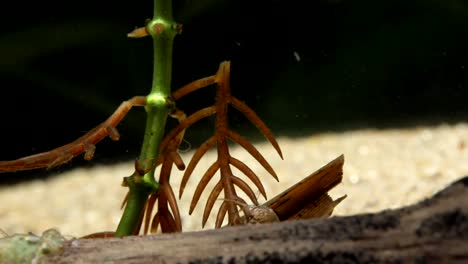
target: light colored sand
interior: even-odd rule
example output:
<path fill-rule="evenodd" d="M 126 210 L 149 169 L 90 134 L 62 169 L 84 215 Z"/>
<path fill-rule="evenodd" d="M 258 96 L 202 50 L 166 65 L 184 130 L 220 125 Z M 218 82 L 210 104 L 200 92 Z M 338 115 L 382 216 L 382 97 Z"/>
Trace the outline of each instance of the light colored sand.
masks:
<path fill-rule="evenodd" d="M 336 209 L 334 215 L 348 215 L 399 207 L 413 203 L 431 195 L 455 180 L 468 174 L 468 150 L 465 146 L 468 142 L 468 124 L 462 123 L 455 125 L 442 125 L 431 127 L 417 127 L 409 129 L 368 130 L 359 130 L 341 133 L 324 133 L 301 138 L 278 138 L 286 160 L 281 160 L 267 142 L 256 145 L 276 171 L 280 179 L 279 184 L 254 160 L 243 150 L 237 147 L 230 148 L 234 157 L 247 162 L 250 167 L 264 182 L 265 187 L 270 198 L 297 182 L 341 154 L 345 154 L 344 181 L 330 193 L 334 199 L 346 193 L 348 197 Z M 0 190 L 0 229 L 10 234 L 32 232 L 39 234 L 46 229 L 56 226 L 64 235 L 79 236 L 99 231 L 114 230 L 121 214 L 120 204 L 127 190 L 120 186 L 121 178 L 133 172 L 133 162 L 127 162 L 113 166 L 97 166 L 91 169 L 78 168 L 61 176 L 44 181 L 38 180 L 13 186 L 3 186 Z M 197 230 L 201 228 L 201 215 L 205 200 L 200 201 L 192 216 L 188 216 L 188 207 L 197 181 L 205 170 L 215 160 L 215 152 L 211 152 L 204 157 L 190 180 L 180 203 L 185 230 Z M 173 173 L 172 179 L 176 194 L 181 173 Z M 182 155 L 187 164 L 192 151 Z M 211 228 L 214 223 L 210 220 L 206 227 Z"/>

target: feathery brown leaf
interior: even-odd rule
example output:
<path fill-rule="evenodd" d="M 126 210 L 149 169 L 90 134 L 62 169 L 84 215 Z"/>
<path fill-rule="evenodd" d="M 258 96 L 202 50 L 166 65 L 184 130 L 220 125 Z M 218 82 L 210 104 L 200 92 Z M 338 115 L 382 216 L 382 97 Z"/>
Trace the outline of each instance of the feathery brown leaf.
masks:
<path fill-rule="evenodd" d="M 250 107 L 230 94 L 230 62 L 222 62 L 216 75 L 190 84 L 173 93 L 173 98 L 177 99 L 202 87 L 203 82 L 210 84 L 216 83 L 217 88 L 215 105 L 198 111 L 191 115 L 170 133 L 167 140 L 173 136 L 202 118 L 215 114 L 215 130 L 214 135 L 204 142 L 194 154 L 191 159 L 181 181 L 181 186 L 179 192 L 179 198 L 182 194 L 190 176 L 201 159 L 208 150 L 216 145 L 218 156 L 217 160 L 211 165 L 199 181 L 192 198 L 189 213 L 192 213 L 208 183 L 218 170 L 221 178 L 210 193 L 203 212 L 202 226 L 204 226 L 219 194 L 224 190 L 224 202 L 220 205 L 215 224 L 219 228 L 227 212 L 229 225 L 241 224 L 238 209 L 238 204 L 225 201 L 244 201 L 236 194 L 236 187 L 246 194 L 254 204 L 259 204 L 251 187 L 243 180 L 233 174 L 230 168 L 231 165 L 235 167 L 254 183 L 262 195 L 266 198 L 266 192 L 258 176 L 244 163 L 232 157 L 229 152 L 228 139 L 240 145 L 251 155 L 278 181 L 277 175 L 271 166 L 255 147 L 246 139 L 230 129 L 228 123 L 228 106 L 230 105 L 241 112 L 254 124 L 273 146 L 281 158 L 283 158 L 281 150 L 271 131 Z"/>

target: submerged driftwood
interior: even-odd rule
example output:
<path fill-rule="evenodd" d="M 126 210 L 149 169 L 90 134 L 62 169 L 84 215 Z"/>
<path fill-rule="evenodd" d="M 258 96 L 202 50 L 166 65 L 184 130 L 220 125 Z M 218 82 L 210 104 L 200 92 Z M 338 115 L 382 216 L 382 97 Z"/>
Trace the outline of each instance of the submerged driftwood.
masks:
<path fill-rule="evenodd" d="M 41 263 L 247 263 L 314 263 L 408 263 L 468 263 L 468 176 L 454 183 L 432 197 L 417 204 L 399 209 L 383 211 L 379 213 L 321 219 L 300 220 L 258 225 L 250 225 L 187 233 L 99 239 L 80 239 L 66 242 L 62 252 L 40 258 Z"/>

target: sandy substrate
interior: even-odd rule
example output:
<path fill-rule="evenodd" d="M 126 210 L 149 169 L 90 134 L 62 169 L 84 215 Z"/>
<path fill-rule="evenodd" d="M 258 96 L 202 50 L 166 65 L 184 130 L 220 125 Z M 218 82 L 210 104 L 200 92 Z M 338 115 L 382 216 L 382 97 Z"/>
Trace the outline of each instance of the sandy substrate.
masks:
<path fill-rule="evenodd" d="M 344 194 L 349 195 L 335 210 L 334 215 L 349 215 L 400 207 L 426 198 L 455 180 L 468 174 L 468 150 L 465 146 L 468 142 L 468 124 L 461 123 L 454 125 L 443 124 L 431 127 L 417 127 L 409 129 L 368 130 L 359 130 L 341 133 L 323 133 L 301 138 L 278 138 L 285 159 L 281 160 L 267 141 L 256 146 L 276 171 L 280 179 L 279 184 L 254 160 L 250 158 L 248 153 L 237 147 L 232 147 L 231 152 L 233 156 L 246 162 L 263 180 L 269 198 L 273 197 L 341 154 L 345 154 L 344 181 L 331 192 L 332 197 L 336 198 Z M 119 185 L 123 177 L 133 173 L 133 161 L 111 166 L 96 166 L 90 169 L 79 168 L 47 180 L 37 180 L 12 186 L 4 186 L 0 188 L 0 228 L 8 234 L 32 232 L 39 234 L 48 228 L 55 227 L 64 234 L 72 236 L 80 236 L 95 232 L 115 230 L 121 213 L 120 204 L 127 190 Z M 204 157 L 191 178 L 180 202 L 184 231 L 201 229 L 201 215 L 205 200 L 201 199 L 192 216 L 188 216 L 188 207 L 197 182 L 205 170 L 215 160 L 215 152 L 210 152 Z M 173 186 L 177 195 L 181 173 L 177 172 L 172 175 Z M 188 163 L 192 151 L 183 154 L 184 160 Z M 211 228 L 214 224 L 210 219 L 206 228 Z M 215 181 L 208 186 L 210 190 Z"/>

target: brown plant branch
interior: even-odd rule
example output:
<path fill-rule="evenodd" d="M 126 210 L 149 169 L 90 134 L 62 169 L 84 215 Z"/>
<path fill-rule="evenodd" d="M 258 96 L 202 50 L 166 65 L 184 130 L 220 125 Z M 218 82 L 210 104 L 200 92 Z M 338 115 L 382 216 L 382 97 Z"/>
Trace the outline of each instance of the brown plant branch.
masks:
<path fill-rule="evenodd" d="M 236 98 L 235 97 L 231 97 L 231 105 L 238 110 L 244 114 L 262 133 L 270 142 L 273 146 L 281 158 L 282 160 L 283 158 L 282 153 L 278 143 L 277 142 L 272 132 L 271 131 L 257 115 L 253 110 L 244 103 L 240 101 Z"/>
<path fill-rule="evenodd" d="M 196 112 L 192 114 L 179 123 L 178 126 L 173 129 L 163 140 L 161 144 L 161 149 L 165 149 L 171 140 L 182 132 L 190 126 L 203 118 L 213 115 L 215 113 L 215 109 L 212 105 L 211 107 L 207 107 Z"/>
<path fill-rule="evenodd" d="M 67 162 L 73 158 L 83 153 L 86 160 L 91 160 L 94 154 L 95 149 L 95 145 L 107 136 L 112 140 L 117 141 L 120 137 L 116 127 L 133 106 L 146 106 L 146 96 L 136 96 L 128 100 L 123 102 L 108 119 L 79 138 L 70 143 L 52 150 L 14 160 L 10 161 L 0 161 L 0 173 L 45 168 L 49 169 L 58 166 Z"/>
<path fill-rule="evenodd" d="M 191 214 L 192 213 L 202 194 L 205 188 L 209 182 L 213 177 L 220 167 L 220 164 L 218 160 L 211 165 L 200 180 L 194 192 L 190 207 L 189 214 Z M 221 181 L 217 183 L 221 185 L 220 189 L 222 186 Z M 217 194 L 215 198 L 213 199 L 217 199 Z"/>
<path fill-rule="evenodd" d="M 203 88 L 216 83 L 217 82 L 216 75 L 212 75 L 204 78 L 199 79 L 188 84 L 180 88 L 174 92 L 171 95 L 174 100 L 177 100 L 188 94 L 197 90 L 201 88 Z"/>
<path fill-rule="evenodd" d="M 227 137 L 240 145 L 260 163 L 278 182 L 279 180 L 275 172 L 271 166 L 256 148 L 246 139 L 238 134 L 231 131 L 227 131 L 226 134 Z"/>
<path fill-rule="evenodd" d="M 211 192 L 206 202 L 205 208 L 203 214 L 202 223 L 202 227 L 204 227 L 208 219 L 215 202 L 218 199 L 219 195 L 223 189 L 223 186 L 221 181 L 218 181 L 218 182 L 214 187 Z M 224 218 L 224 213 L 223 216 Z"/>
<path fill-rule="evenodd" d="M 256 174 L 245 164 L 241 161 L 232 157 L 230 157 L 229 162 L 231 164 L 238 169 L 248 177 L 256 186 L 264 198 L 267 199 L 266 193 L 264 188 L 260 180 Z"/>

